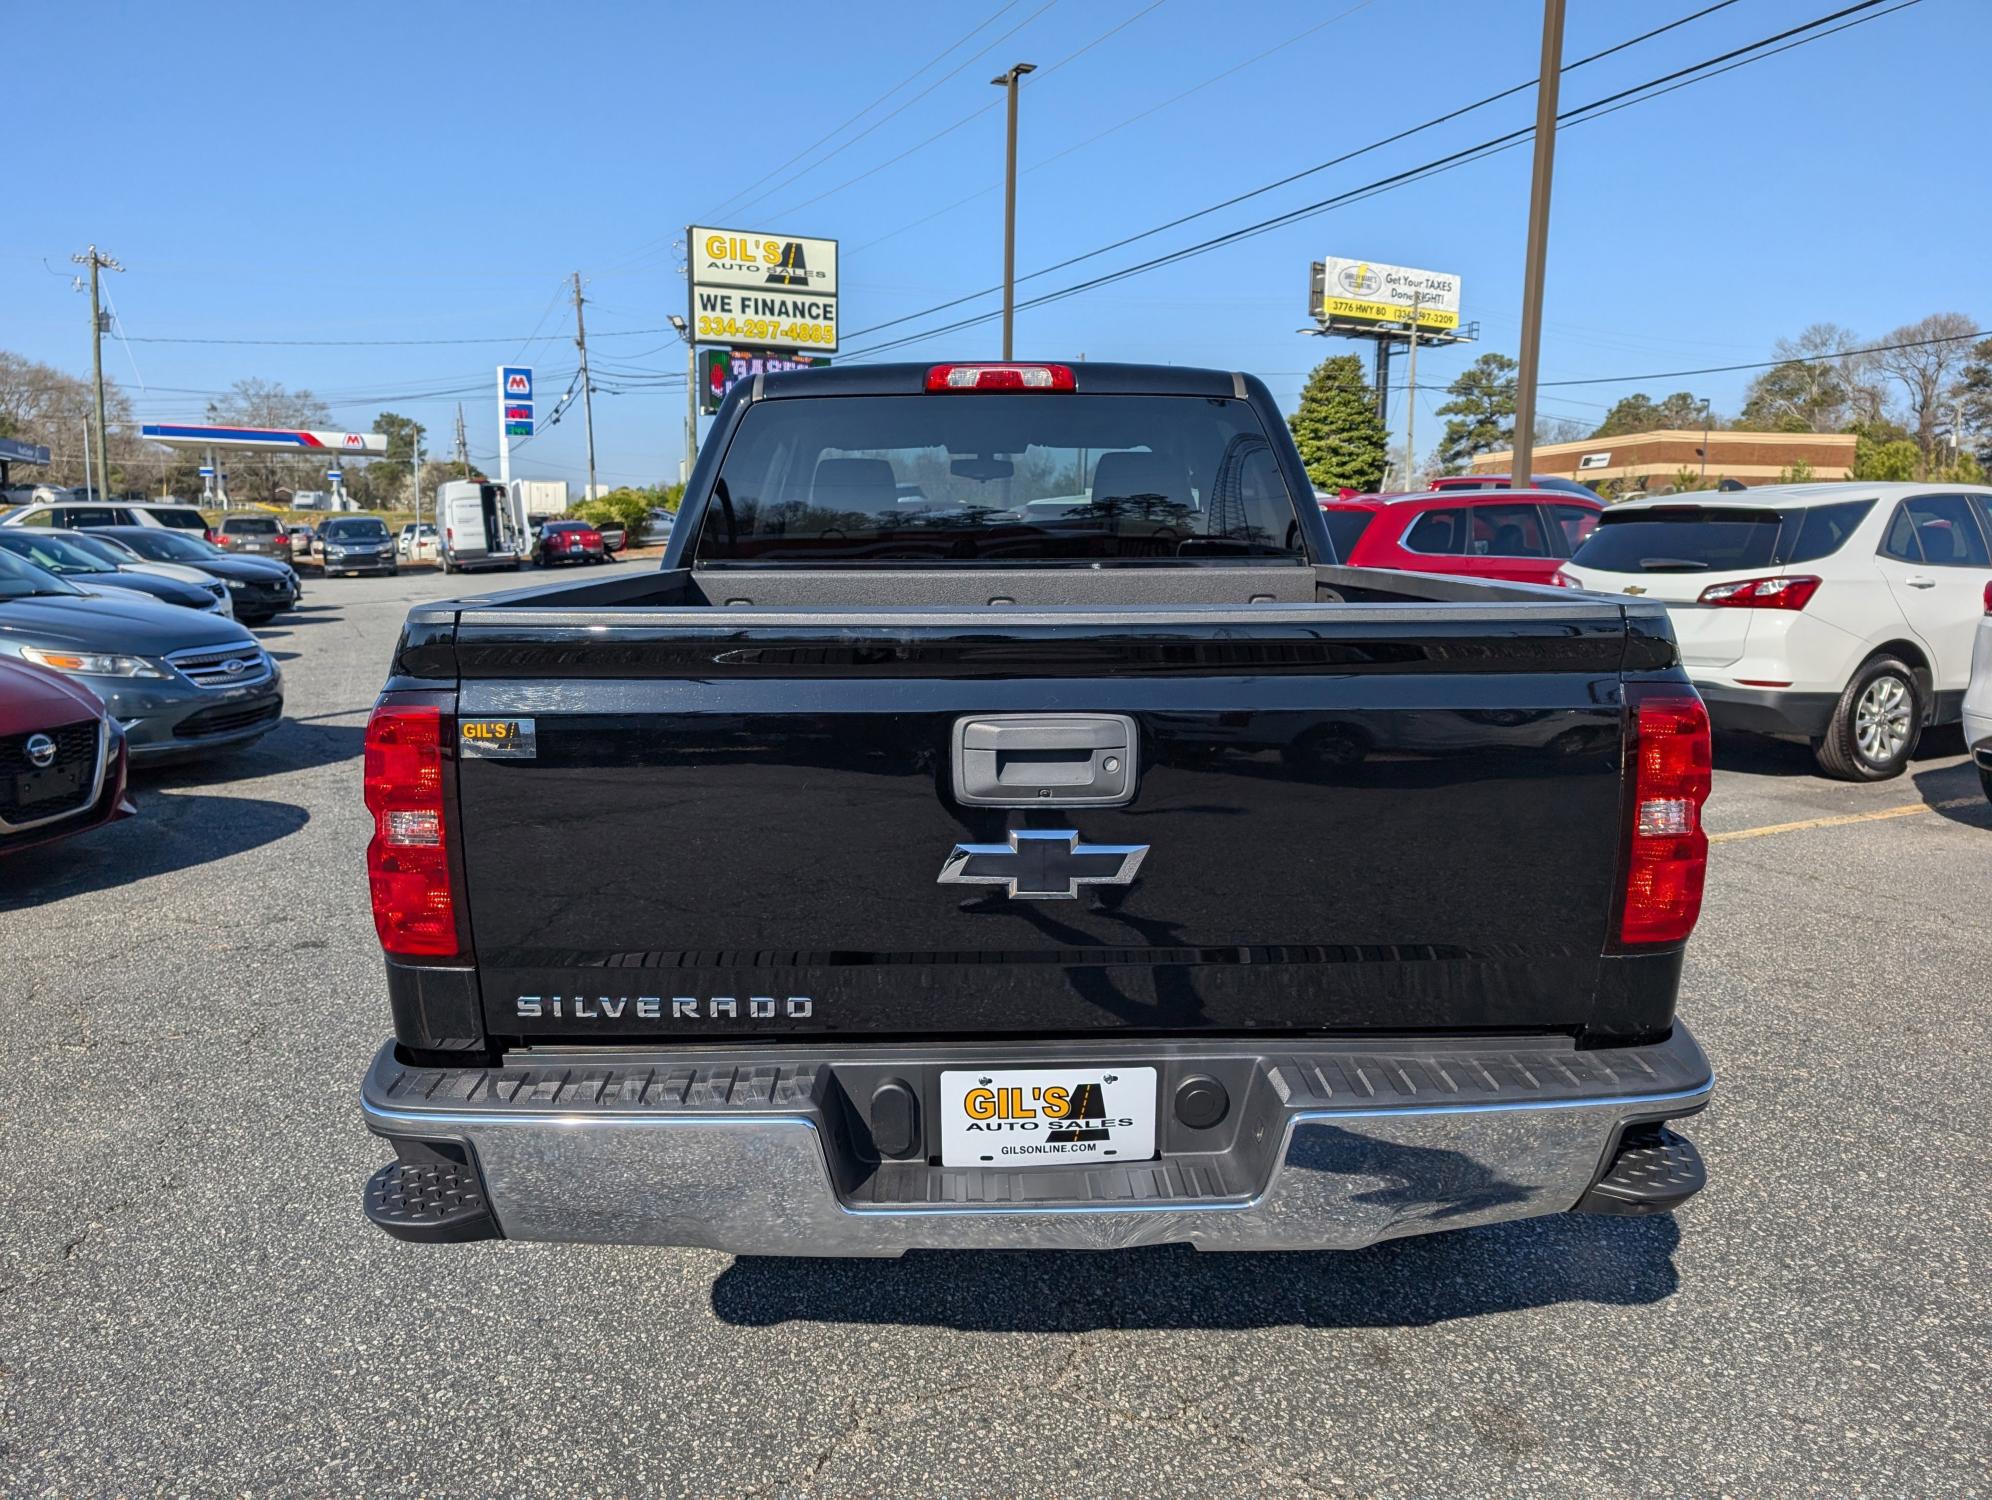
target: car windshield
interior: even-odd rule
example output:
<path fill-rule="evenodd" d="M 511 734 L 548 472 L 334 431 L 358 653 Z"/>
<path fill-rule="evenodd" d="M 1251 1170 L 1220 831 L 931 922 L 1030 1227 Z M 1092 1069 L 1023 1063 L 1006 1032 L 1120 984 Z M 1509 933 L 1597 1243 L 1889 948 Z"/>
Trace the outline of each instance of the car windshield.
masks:
<path fill-rule="evenodd" d="M 119 567 L 142 560 L 139 555 L 110 537 L 86 532 L 73 532 L 64 534 L 63 539 L 73 546 L 99 559 L 112 567 Z"/>
<path fill-rule="evenodd" d="M 59 576 L 112 574 L 116 569 L 61 537 L 13 528 L 0 531 L 0 548 Z"/>
<path fill-rule="evenodd" d="M 725 454 L 700 529 L 696 555 L 701 563 L 784 561 L 862 564 L 1135 563 L 1160 559 L 1303 558 L 1298 519 L 1270 444 L 1248 402 L 1225 398 L 1068 394 L 940 394 L 771 400 L 750 406 Z"/>
<path fill-rule="evenodd" d="M 219 549 L 201 538 L 165 528 L 134 527 L 118 530 L 113 539 L 149 560 L 189 562 L 199 566 L 222 555 Z"/>
<path fill-rule="evenodd" d="M 327 540 L 346 541 L 387 539 L 388 533 L 384 522 L 376 518 L 340 520 L 326 523 L 320 534 Z"/>
<path fill-rule="evenodd" d="M 1679 505 L 1604 512 L 1592 534 L 1573 553 L 1572 566 L 1627 573 L 1728 571 L 1758 569 L 1817 560 L 1834 553 L 1874 505 L 1871 499 L 1783 510 L 1755 507 Z"/>
<path fill-rule="evenodd" d="M 84 591 L 64 581 L 55 575 L 4 549 L 0 549 L 0 601 L 41 596 L 82 596 Z"/>

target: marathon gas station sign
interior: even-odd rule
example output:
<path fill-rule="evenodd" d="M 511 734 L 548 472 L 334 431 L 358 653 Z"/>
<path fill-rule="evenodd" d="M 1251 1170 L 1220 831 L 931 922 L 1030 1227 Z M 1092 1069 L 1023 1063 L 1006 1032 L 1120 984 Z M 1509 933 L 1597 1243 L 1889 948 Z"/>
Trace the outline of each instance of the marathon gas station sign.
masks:
<path fill-rule="evenodd" d="M 792 350 L 830 354 L 837 348 L 837 241 L 809 237 L 693 226 L 687 232 L 691 314 L 696 342 L 769 350 Z"/>

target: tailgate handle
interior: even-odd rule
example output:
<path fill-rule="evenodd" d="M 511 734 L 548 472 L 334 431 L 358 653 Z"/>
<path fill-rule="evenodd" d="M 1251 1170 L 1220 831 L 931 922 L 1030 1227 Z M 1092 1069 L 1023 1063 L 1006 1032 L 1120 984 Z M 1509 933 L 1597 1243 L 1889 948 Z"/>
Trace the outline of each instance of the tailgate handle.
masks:
<path fill-rule="evenodd" d="M 1132 719 L 1123 715 L 1013 714 L 958 719 L 955 726 L 952 759 L 957 800 L 965 804 L 1011 806 L 1068 805 L 1115 805 L 1131 800 L 1136 786 L 1137 735 Z"/>

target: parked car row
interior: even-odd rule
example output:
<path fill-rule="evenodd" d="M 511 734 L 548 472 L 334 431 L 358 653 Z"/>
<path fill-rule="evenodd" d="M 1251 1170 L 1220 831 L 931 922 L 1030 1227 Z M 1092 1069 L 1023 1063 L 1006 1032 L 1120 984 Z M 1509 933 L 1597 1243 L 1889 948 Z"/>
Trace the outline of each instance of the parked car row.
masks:
<path fill-rule="evenodd" d="M 126 773 L 128 766 L 193 758 L 253 742 L 281 721 L 283 706 L 282 670 L 254 636 L 207 592 L 166 574 L 106 562 L 109 534 L 0 527 L 0 854 L 12 853 L 128 815 Z M 115 529 L 173 537 L 206 546 L 190 535 L 140 527 Z M 161 586 L 193 596 L 182 602 Z"/>
<path fill-rule="evenodd" d="M 1539 480 L 1532 489 L 1506 489 L 1503 476 L 1460 476 L 1422 494 L 1322 499 L 1320 503 L 1339 557 L 1349 565 L 1529 582 L 1656 599 L 1666 606 L 1685 663 L 1717 727 L 1807 742 L 1824 774 L 1847 780 L 1882 780 L 1904 772 L 1926 727 L 1963 721 L 1968 745 L 1992 797 L 1992 487 L 1906 483 L 1819 483 L 1661 496 L 1611 505 Z"/>

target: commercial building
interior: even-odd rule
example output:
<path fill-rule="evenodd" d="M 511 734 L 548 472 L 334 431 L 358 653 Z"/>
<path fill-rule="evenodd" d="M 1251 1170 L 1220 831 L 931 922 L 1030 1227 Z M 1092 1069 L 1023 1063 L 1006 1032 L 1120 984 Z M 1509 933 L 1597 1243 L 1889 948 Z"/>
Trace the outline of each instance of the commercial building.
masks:
<path fill-rule="evenodd" d="M 1726 478 L 1750 487 L 1773 483 L 1802 465 L 1809 467 L 1811 478 L 1822 481 L 1846 479 L 1851 476 L 1856 440 L 1853 434 L 1832 434 L 1662 429 L 1634 434 L 1536 446 L 1532 465 L 1536 474 L 1567 477 L 1595 486 L 1610 482 L 1615 490 L 1671 488 L 1681 470 L 1705 477 L 1712 484 Z M 1508 473 L 1512 465 L 1511 450 L 1478 455 L 1470 464 L 1473 473 Z M 1706 441 L 1706 462 L 1701 451 Z"/>

